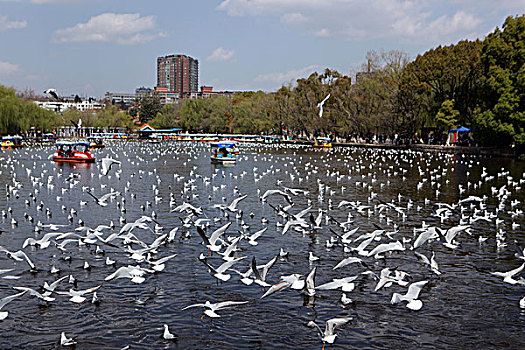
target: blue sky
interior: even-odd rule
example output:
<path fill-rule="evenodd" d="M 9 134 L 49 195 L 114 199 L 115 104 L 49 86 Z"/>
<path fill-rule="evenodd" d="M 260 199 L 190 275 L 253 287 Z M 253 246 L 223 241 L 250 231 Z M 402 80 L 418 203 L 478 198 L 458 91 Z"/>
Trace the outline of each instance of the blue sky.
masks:
<path fill-rule="evenodd" d="M 223 0 L 149 0 L 0 0 L 0 84 L 23 90 L 29 88 L 39 93 L 48 88 L 56 88 L 59 94 L 101 97 L 107 92 L 133 92 L 139 86 L 155 87 L 156 81 L 156 57 L 171 54 L 183 53 L 199 59 L 199 85 L 213 85 L 215 90 L 255 90 L 274 91 L 284 84 L 328 67 L 346 74 L 355 74 L 363 63 L 368 50 L 403 50 L 412 58 L 431 48 L 456 42 L 465 38 L 482 38 L 502 24 L 507 16 L 524 14 L 525 0 Z"/>

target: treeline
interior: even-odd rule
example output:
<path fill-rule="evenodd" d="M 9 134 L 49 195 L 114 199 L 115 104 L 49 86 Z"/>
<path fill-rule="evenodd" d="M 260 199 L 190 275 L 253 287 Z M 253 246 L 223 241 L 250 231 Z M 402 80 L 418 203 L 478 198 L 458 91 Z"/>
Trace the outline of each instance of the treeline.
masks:
<path fill-rule="evenodd" d="M 53 127 L 56 116 L 55 113 L 46 110 L 39 107 L 34 103 L 30 101 L 26 101 L 16 96 L 16 90 L 0 85 L 0 134 L 4 135 L 9 134 L 18 134 L 26 131 L 30 129 L 30 127 L 37 127 L 43 130 L 49 130 Z"/>
<path fill-rule="evenodd" d="M 125 112 L 120 110 L 117 106 L 109 106 L 105 109 L 94 112 L 88 111 L 83 112 L 75 110 L 68 110 L 59 115 L 54 112 L 42 108 L 33 102 L 38 97 L 31 91 L 18 92 L 14 89 L 5 87 L 0 84 L 0 135 L 7 135 L 22 134 L 34 127 L 43 133 L 52 131 L 59 126 L 75 125 L 71 122 L 77 123 L 80 118 L 82 121 L 82 126 L 103 128 L 106 127 L 125 127 L 132 131 L 134 125 L 132 116 Z"/>
<path fill-rule="evenodd" d="M 82 119 L 82 126 L 107 127 L 124 126 L 133 129 L 136 118 L 158 128 L 181 127 L 184 131 L 211 133 L 267 133 L 278 134 L 284 131 L 299 136 L 332 135 L 342 137 L 369 137 L 373 135 L 396 136 L 401 140 L 411 140 L 418 134 L 432 132 L 437 140 L 452 127 L 465 126 L 471 128 L 476 142 L 481 145 L 505 147 L 516 146 L 522 153 L 525 148 L 525 44 L 525 15 L 507 18 L 501 29 L 497 29 L 483 40 L 461 41 L 454 45 L 436 47 L 410 61 L 406 53 L 398 51 L 368 53 L 365 68 L 354 83 L 349 76 L 329 69 L 311 75 L 273 93 L 257 92 L 238 93 L 233 97 L 215 97 L 207 99 L 185 100 L 179 105 L 161 105 L 157 95 L 143 95 L 127 113 L 112 105 L 97 113 L 68 111 L 60 115 L 42 109 L 26 99 L 17 97 L 14 90 L 0 86 L 0 134 L 24 132 L 34 125 L 44 131 Z M 318 104 L 329 94 L 329 98 L 323 106 L 324 115 L 320 118 Z"/>
<path fill-rule="evenodd" d="M 342 137 L 353 136 L 367 137 L 373 134 L 389 136 L 397 135 L 401 139 L 411 139 L 423 130 L 433 130 L 435 140 L 452 127 L 466 126 L 472 129 L 475 140 L 481 145 L 507 147 L 512 145 L 523 148 L 525 144 L 525 114 L 524 110 L 525 88 L 525 16 L 507 17 L 501 30 L 497 29 L 483 40 L 470 41 L 466 40 L 450 46 L 440 46 L 424 53 L 411 62 L 405 53 L 397 51 L 376 53 L 371 51 L 367 56 L 367 63 L 357 81 L 353 83 L 350 77 L 329 69 L 320 74 L 316 73 L 289 86 L 284 86 L 275 93 L 251 92 L 237 94 L 233 99 L 222 97 L 184 101 L 177 110 L 170 109 L 157 114 L 151 123 L 164 127 L 177 125 L 185 130 L 194 132 L 265 133 L 279 133 L 285 129 L 297 135 L 316 135 L 331 134 Z M 323 117 L 319 117 L 318 103 L 329 94 L 330 98 L 325 102 Z"/>

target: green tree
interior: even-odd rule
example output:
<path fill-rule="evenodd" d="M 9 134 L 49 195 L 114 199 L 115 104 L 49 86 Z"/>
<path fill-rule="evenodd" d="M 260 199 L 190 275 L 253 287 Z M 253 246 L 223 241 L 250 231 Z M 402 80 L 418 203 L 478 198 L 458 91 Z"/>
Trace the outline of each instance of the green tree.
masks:
<path fill-rule="evenodd" d="M 480 76 L 480 54 L 483 43 L 479 40 L 473 41 L 464 40 L 449 46 L 439 46 L 420 55 L 412 62 L 407 65 L 406 70 L 403 74 L 403 80 L 401 84 L 405 90 L 402 97 L 408 102 L 412 99 L 419 100 L 421 105 L 416 107 L 416 100 L 409 104 L 416 110 L 410 110 L 424 119 L 424 123 L 432 125 L 436 123 L 434 119 L 445 100 L 455 100 L 455 109 L 459 111 L 458 122 L 468 126 L 472 120 L 472 115 L 478 100 L 476 87 Z M 402 103 L 402 107 L 406 109 L 408 103 Z"/>
<path fill-rule="evenodd" d="M 497 29 L 487 36 L 484 42 L 481 57 L 481 62 L 483 73 L 480 92 L 481 97 L 479 107 L 475 115 L 475 121 L 477 129 L 476 137 L 482 144 L 507 146 L 513 141 L 521 153 L 525 150 L 525 15 L 513 17 L 508 17 L 505 21 L 502 30 Z"/>
<path fill-rule="evenodd" d="M 141 123 L 145 123 L 156 117 L 161 110 L 162 106 L 159 95 L 156 93 L 145 93 L 147 94 L 140 95 L 137 99 L 138 111 L 139 115 L 139 119 Z"/>
<path fill-rule="evenodd" d="M 160 112 L 158 113 L 156 117 L 149 121 L 149 124 L 155 128 L 173 128 L 177 126 L 180 120 L 177 115 L 178 105 L 174 104 L 167 104 L 162 107 Z"/>
<path fill-rule="evenodd" d="M 14 134 L 28 131 L 30 127 L 37 127 L 43 131 L 47 131 L 55 125 L 56 121 L 56 117 L 55 113 L 39 107 L 31 101 L 26 101 L 16 96 L 16 91 L 13 89 L 5 87 L 0 85 L 0 134 Z"/>
<path fill-rule="evenodd" d="M 454 105 L 455 101 L 453 100 L 445 100 L 436 116 L 436 120 L 440 126 L 441 130 L 448 130 L 452 127 L 457 126 L 458 117 L 460 113 L 454 109 Z"/>

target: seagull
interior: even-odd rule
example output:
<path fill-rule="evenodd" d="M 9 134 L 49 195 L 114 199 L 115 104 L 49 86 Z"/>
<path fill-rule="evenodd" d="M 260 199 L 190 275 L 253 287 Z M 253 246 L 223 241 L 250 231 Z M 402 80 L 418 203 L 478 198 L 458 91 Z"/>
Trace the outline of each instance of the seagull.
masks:
<path fill-rule="evenodd" d="M 260 199 L 264 201 L 268 196 L 275 195 L 280 195 L 284 197 L 289 204 L 293 204 L 293 203 L 289 194 L 280 190 L 267 190 Z"/>
<path fill-rule="evenodd" d="M 244 195 L 233 200 L 231 204 L 228 206 L 226 206 L 221 204 L 217 204 L 212 207 L 217 208 L 218 208 L 222 210 L 227 210 L 234 213 L 235 212 L 240 211 L 237 208 L 238 203 L 243 200 L 248 196 L 246 195 Z"/>
<path fill-rule="evenodd" d="M 31 288 L 25 287 L 13 287 L 13 289 L 20 291 L 28 292 L 30 294 L 29 295 L 37 297 L 37 298 L 47 302 L 50 302 L 55 300 L 55 298 L 49 297 L 50 292 L 48 295 L 42 294 L 38 292 Z"/>
<path fill-rule="evenodd" d="M 326 321 L 324 333 L 322 330 L 314 321 L 309 321 L 307 325 L 309 327 L 314 327 L 318 329 L 321 338 L 323 342 L 323 346 L 322 350 L 324 349 L 326 343 L 333 344 L 337 336 L 334 332 L 336 327 L 339 327 L 345 325 L 353 319 L 350 317 L 346 318 L 333 318 Z"/>
<path fill-rule="evenodd" d="M 459 226 L 450 227 L 443 236 L 439 229 L 437 231 L 440 237 L 441 238 L 445 241 L 443 245 L 451 249 L 455 249 L 459 247 L 459 244 L 455 244 L 453 240 L 460 232 L 470 227 L 470 225 L 457 225 Z"/>
<path fill-rule="evenodd" d="M 157 272 L 160 272 L 164 270 L 165 266 L 165 262 L 177 256 L 177 254 L 173 254 L 169 256 L 164 257 L 157 260 L 151 260 L 151 256 L 148 252 L 148 257 L 146 258 L 146 262 L 148 262 L 151 266 L 152 264 L 152 269 Z"/>
<path fill-rule="evenodd" d="M 121 164 L 121 162 L 113 159 L 111 158 L 103 158 L 101 159 L 102 167 L 101 171 L 102 175 L 107 176 L 113 164 Z"/>
<path fill-rule="evenodd" d="M 300 274 L 293 274 L 280 277 L 281 281 L 271 286 L 261 298 L 261 299 L 266 297 L 279 291 L 281 291 L 289 287 L 296 290 L 303 290 L 305 283 L 305 281 L 300 279 L 303 276 Z"/>
<path fill-rule="evenodd" d="M 514 276 L 522 271 L 525 267 L 525 263 L 524 262 L 521 266 L 515 269 L 505 272 L 491 272 L 491 274 L 499 277 L 503 277 L 503 281 L 510 284 L 516 284 L 525 285 L 525 281 L 523 279 L 517 280 L 513 279 L 513 275 Z"/>
<path fill-rule="evenodd" d="M 61 341 L 60 339 L 61 346 L 72 346 L 74 345 L 78 343 L 72 338 L 70 338 L 66 337 L 65 332 L 62 332 L 61 335 Z"/>
<path fill-rule="evenodd" d="M 429 282 L 427 281 L 418 281 L 420 282 L 415 282 L 410 285 L 406 294 L 402 295 L 398 293 L 394 293 L 391 300 L 391 304 L 395 304 L 404 301 L 408 301 L 406 307 L 412 310 L 420 310 L 423 304 L 418 298 L 422 288 Z"/>
<path fill-rule="evenodd" d="M 414 243 L 412 249 L 416 249 L 421 246 L 427 241 L 430 239 L 439 237 L 436 227 L 430 227 L 420 234 Z"/>
<path fill-rule="evenodd" d="M 199 261 L 203 262 L 209 269 L 213 274 L 212 275 L 216 278 L 224 282 L 229 280 L 231 276 L 231 275 L 223 273 L 225 272 L 232 266 L 239 261 L 245 258 L 246 257 L 243 257 L 231 260 L 232 261 L 227 261 L 222 264 L 217 268 L 212 267 L 206 260 L 205 256 L 201 256 L 200 258 L 199 256 Z"/>
<path fill-rule="evenodd" d="M 202 307 L 206 308 L 203 315 L 201 319 L 206 315 L 212 318 L 217 318 L 221 316 L 214 312 L 225 308 L 248 303 L 250 301 L 228 301 L 220 302 L 212 304 L 210 301 L 206 301 L 204 304 L 200 303 L 190 305 L 183 308 L 182 310 L 184 310 L 195 307 Z"/>
<path fill-rule="evenodd" d="M 94 292 L 99 289 L 101 285 L 95 287 L 84 290 L 81 290 L 77 291 L 73 289 L 71 289 L 68 291 L 54 291 L 54 293 L 61 295 L 66 295 L 71 296 L 70 301 L 76 303 L 81 303 L 87 299 L 83 296 L 83 295 Z"/>
<path fill-rule="evenodd" d="M 164 324 L 164 329 L 163 338 L 166 340 L 171 340 L 176 338 L 176 336 L 171 333 L 170 332 L 167 324 Z"/>
<path fill-rule="evenodd" d="M 51 241 L 52 238 L 63 235 L 61 234 L 63 233 L 47 233 L 39 240 L 35 240 L 34 238 L 30 237 L 25 240 L 21 248 L 25 248 L 29 245 L 33 246 L 35 245 L 39 245 L 40 249 L 44 249 L 48 247 L 50 245 Z"/>
<path fill-rule="evenodd" d="M 424 255 L 420 253 L 414 251 L 414 253 L 424 264 L 429 265 L 429 266 L 434 273 L 441 276 L 441 272 L 439 271 L 439 267 L 436 261 L 435 260 L 435 252 L 432 252 L 430 259 Z"/>
<path fill-rule="evenodd" d="M 116 196 L 120 195 L 120 192 L 112 192 L 105 194 L 99 198 L 95 197 L 90 191 L 85 191 L 92 197 L 93 197 L 97 204 L 103 207 L 107 206 L 108 204 L 108 199 L 113 198 Z"/>
<path fill-rule="evenodd" d="M 5 297 L 1 299 L 0 300 L 0 310 L 7 304 L 10 302 L 26 293 L 26 291 L 25 290 L 20 293 Z M 8 315 L 8 312 L 6 311 L 0 311 L 0 321 L 5 319 Z"/>
<path fill-rule="evenodd" d="M 322 118 L 323 112 L 323 106 L 325 102 L 329 99 L 330 95 L 330 93 L 325 97 L 324 101 L 323 99 L 320 103 L 319 102 L 317 106 L 319 109 L 319 118 Z"/>
<path fill-rule="evenodd" d="M 384 243 L 379 245 L 373 249 L 373 250 L 368 253 L 368 257 L 373 256 L 377 258 L 383 253 L 390 251 L 404 251 L 405 249 L 402 243 L 398 241 L 394 241 L 396 242 L 388 243 Z"/>
<path fill-rule="evenodd" d="M 315 287 L 315 289 L 320 290 L 331 290 L 340 288 L 345 292 L 350 292 L 354 290 L 355 284 L 351 282 L 357 279 L 358 276 L 350 276 L 352 277 L 348 277 L 339 279 L 333 279 L 332 281 Z"/>
<path fill-rule="evenodd" d="M 52 88 L 51 88 L 44 90 L 43 93 L 47 93 L 54 97 L 56 100 L 60 100 L 56 92 L 56 89 Z"/>
<path fill-rule="evenodd" d="M 269 228 L 267 227 L 264 228 L 256 232 L 247 238 L 249 239 L 248 243 L 253 246 L 258 245 L 258 242 L 255 240 L 258 238 Z"/>
<path fill-rule="evenodd" d="M 209 238 L 205 235 L 204 231 L 201 227 L 197 226 L 197 231 L 200 237 L 201 237 L 207 248 L 214 252 L 218 252 L 221 248 L 222 244 L 217 245 L 216 243 L 219 239 L 220 236 L 228 229 L 232 222 L 228 222 L 228 223 L 224 225 L 218 229 L 213 232 Z"/>
<path fill-rule="evenodd" d="M 259 270 L 256 264 L 256 260 L 253 256 L 252 261 L 251 268 L 253 273 L 255 277 L 254 282 L 259 285 L 263 287 L 268 287 L 271 285 L 266 282 L 265 283 L 266 277 L 268 272 L 277 260 L 278 256 L 277 255 L 266 264 L 265 265 L 264 264 L 260 273 Z"/>
<path fill-rule="evenodd" d="M 361 259 L 357 257 L 347 257 L 340 261 L 337 265 L 333 267 L 333 270 L 340 268 L 353 263 L 362 263 L 362 259 Z"/>
<path fill-rule="evenodd" d="M 169 212 L 173 212 L 177 211 L 179 212 L 188 211 L 192 213 L 193 213 L 193 215 L 197 216 L 203 213 L 202 209 L 200 208 L 195 207 L 188 203 L 184 202 L 184 203 L 176 207 Z"/>
<path fill-rule="evenodd" d="M 35 265 L 33 263 L 29 258 L 26 253 L 22 252 L 24 251 L 19 250 L 15 252 L 11 252 L 4 248 L 5 247 L 0 246 L 0 252 L 5 252 L 9 258 L 11 258 L 17 261 L 21 261 L 25 260 L 33 271 L 35 269 Z"/>
<path fill-rule="evenodd" d="M 384 287 L 390 287 L 393 283 L 397 283 L 398 285 L 405 286 L 409 283 L 403 280 L 407 275 L 407 273 L 402 271 L 395 270 L 395 273 L 392 277 L 390 268 L 383 268 L 380 273 L 379 280 L 374 290 L 374 291 L 378 292 L 377 291 Z"/>
<path fill-rule="evenodd" d="M 314 278 L 315 280 L 316 267 L 314 267 L 308 275 L 306 279 L 305 294 L 310 297 L 314 296 L 316 294 L 315 289 L 315 283 Z"/>
<path fill-rule="evenodd" d="M 111 274 L 107 276 L 104 280 L 108 281 L 119 278 L 130 278 L 133 283 L 139 284 L 145 281 L 144 275 L 148 272 L 152 273 L 155 271 L 145 269 L 138 266 L 125 266 L 121 267 Z"/>

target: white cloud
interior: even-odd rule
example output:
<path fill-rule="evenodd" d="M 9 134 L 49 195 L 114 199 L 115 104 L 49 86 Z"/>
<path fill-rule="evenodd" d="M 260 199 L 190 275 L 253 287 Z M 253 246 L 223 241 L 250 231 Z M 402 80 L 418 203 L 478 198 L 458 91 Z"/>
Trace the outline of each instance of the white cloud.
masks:
<path fill-rule="evenodd" d="M 9 62 L 4 61 L 0 61 L 0 77 L 4 77 L 5 76 L 14 74 L 20 72 L 20 67 L 17 65 L 13 64 Z"/>
<path fill-rule="evenodd" d="M 12 29 L 17 29 L 24 28 L 28 25 L 26 21 L 9 21 L 7 17 L 8 16 L 0 16 L 0 32 L 5 31 Z"/>
<path fill-rule="evenodd" d="M 53 42 L 57 43 L 76 42 L 109 42 L 124 45 L 132 45 L 147 42 L 160 37 L 165 37 L 167 33 L 155 31 L 156 25 L 154 16 L 141 17 L 139 13 L 131 14 L 125 14 L 106 13 L 92 17 L 85 23 L 81 23 L 69 28 L 58 30 L 54 33 Z"/>
<path fill-rule="evenodd" d="M 223 47 L 218 47 L 207 59 L 207 61 L 227 61 L 231 59 L 232 59 L 235 54 L 235 51 L 233 50 L 224 49 Z"/>
<path fill-rule="evenodd" d="M 309 76 L 312 73 L 320 69 L 322 67 L 315 65 L 311 65 L 301 69 L 293 70 L 286 72 L 281 72 L 265 74 L 261 74 L 254 79 L 255 82 L 266 82 L 280 84 L 286 83 L 301 77 Z"/>
<path fill-rule="evenodd" d="M 287 13 L 281 16 L 281 23 L 290 24 L 294 24 L 301 23 L 307 21 L 307 19 L 303 14 L 299 13 Z"/>
<path fill-rule="evenodd" d="M 217 8 L 231 16 L 267 16 L 279 18 L 281 24 L 317 37 L 340 37 L 352 40 L 363 40 L 386 39 L 409 43 L 431 45 L 457 41 L 466 37 L 471 38 L 487 33 L 487 22 L 493 29 L 495 13 L 514 9 L 525 4 L 525 0 L 501 0 L 497 2 L 486 0 L 446 0 L 440 1 L 418 0 L 223 0 Z"/>

